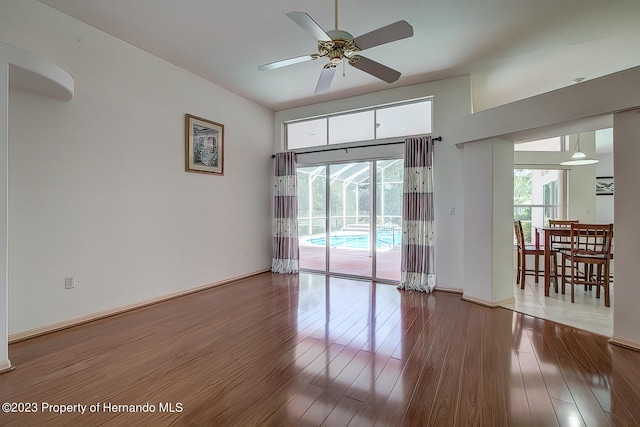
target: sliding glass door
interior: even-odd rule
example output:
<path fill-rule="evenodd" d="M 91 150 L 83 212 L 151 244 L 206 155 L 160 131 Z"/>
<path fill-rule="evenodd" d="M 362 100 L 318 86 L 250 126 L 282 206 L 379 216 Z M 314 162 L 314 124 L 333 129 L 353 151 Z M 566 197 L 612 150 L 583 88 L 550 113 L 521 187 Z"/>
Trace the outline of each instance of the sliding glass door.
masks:
<path fill-rule="evenodd" d="M 403 159 L 376 161 L 376 273 L 375 278 L 400 281 L 402 222 L 403 175 L 404 169 Z"/>
<path fill-rule="evenodd" d="M 298 167 L 299 232 L 300 238 L 300 269 L 392 281 L 400 281 L 400 260 L 403 163 L 401 159 L 359 162 Z"/>
<path fill-rule="evenodd" d="M 344 274 L 367 277 L 372 277 L 372 257 L 370 245 L 371 237 L 371 223 L 370 162 L 355 163 L 339 164 L 330 165 L 330 224 L 329 269 L 330 273 Z"/>
<path fill-rule="evenodd" d="M 297 172 L 298 194 L 298 230 L 300 238 L 300 255 L 299 268 L 307 270 L 326 271 L 327 259 L 326 246 L 327 215 L 326 202 L 326 178 L 327 166 L 298 167 Z"/>

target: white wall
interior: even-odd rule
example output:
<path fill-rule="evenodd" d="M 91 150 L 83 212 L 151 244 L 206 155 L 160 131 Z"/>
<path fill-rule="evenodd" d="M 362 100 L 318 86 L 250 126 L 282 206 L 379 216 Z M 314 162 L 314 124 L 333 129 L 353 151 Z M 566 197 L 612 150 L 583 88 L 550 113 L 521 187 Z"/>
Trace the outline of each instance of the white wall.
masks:
<path fill-rule="evenodd" d="M 471 95 L 469 77 L 461 77 L 393 89 L 345 99 L 276 112 L 275 118 L 274 151 L 283 150 L 283 129 L 281 123 L 290 120 L 343 111 L 428 96 L 433 96 L 433 137 L 442 136 L 442 141 L 435 143 L 434 156 L 434 170 L 436 190 L 434 202 L 437 256 L 436 265 L 438 287 L 461 289 L 463 282 L 463 273 L 464 201 L 462 149 L 456 147 L 453 143 L 454 130 L 461 117 L 471 113 Z M 449 206 L 455 207 L 455 215 L 448 215 Z"/>
<path fill-rule="evenodd" d="M 568 190 L 569 196 L 567 219 L 577 219 L 584 223 L 595 223 L 596 219 L 596 203 L 595 188 L 596 166 L 595 164 L 572 167 L 569 176 Z M 580 144 L 581 148 L 586 155 L 590 157 L 595 157 L 595 132 L 580 133 Z M 575 147 L 576 135 L 570 135 L 570 147 Z M 573 149 L 567 155 L 573 154 Z"/>
<path fill-rule="evenodd" d="M 640 209 L 640 169 L 637 164 L 640 159 L 640 108 L 620 113 L 614 115 L 614 133 L 615 149 L 614 153 L 615 183 L 615 237 L 614 252 L 616 271 L 612 305 L 615 307 L 613 323 L 614 341 L 630 345 L 640 350 L 640 311 L 638 305 L 640 298 L 640 287 L 638 283 L 637 266 L 640 253 L 638 246 L 640 239 L 639 213 Z"/>
<path fill-rule="evenodd" d="M 16 333 L 214 283 L 269 268 L 271 255 L 270 182 L 273 123 L 272 112 L 33 0 L 0 1 L 0 40 L 47 58 L 67 70 L 75 80 L 75 97 L 69 104 L 19 91 L 10 92 L 9 145 L 9 333 Z M 224 177 L 184 172 L 184 113 L 208 118 L 225 125 Z M 75 276 L 76 289 L 64 290 L 64 276 Z"/>

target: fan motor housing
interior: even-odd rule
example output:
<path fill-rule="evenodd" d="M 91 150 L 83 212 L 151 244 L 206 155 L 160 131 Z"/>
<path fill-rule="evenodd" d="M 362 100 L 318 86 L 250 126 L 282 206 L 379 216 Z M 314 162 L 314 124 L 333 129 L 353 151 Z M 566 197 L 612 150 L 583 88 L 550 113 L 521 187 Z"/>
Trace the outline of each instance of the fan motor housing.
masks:
<path fill-rule="evenodd" d="M 358 50 L 353 41 L 353 36 L 348 32 L 340 30 L 334 30 L 330 31 L 327 31 L 327 35 L 333 40 L 330 42 L 320 41 L 318 45 L 318 49 L 321 56 L 325 56 L 334 64 L 338 64 L 349 54 Z"/>
<path fill-rule="evenodd" d="M 336 39 L 345 41 L 349 41 L 353 40 L 354 37 L 349 33 L 345 31 L 339 30 L 329 30 L 331 31 L 327 31 L 327 35 L 333 40 L 335 41 Z"/>

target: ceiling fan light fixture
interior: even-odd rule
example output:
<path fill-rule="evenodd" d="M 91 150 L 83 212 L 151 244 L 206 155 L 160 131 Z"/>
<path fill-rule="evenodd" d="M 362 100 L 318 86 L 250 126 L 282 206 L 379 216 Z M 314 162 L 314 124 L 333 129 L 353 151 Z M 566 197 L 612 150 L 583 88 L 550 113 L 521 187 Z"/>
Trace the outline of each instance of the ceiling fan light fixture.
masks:
<path fill-rule="evenodd" d="M 399 79 L 401 73 L 382 64 L 360 55 L 361 51 L 377 46 L 407 38 L 413 36 L 413 27 L 407 22 L 403 20 L 390 24 L 354 38 L 352 34 L 338 29 L 338 0 L 335 0 L 335 29 L 327 31 L 323 30 L 306 12 L 292 11 L 286 15 L 317 40 L 318 53 L 305 55 L 262 65 L 257 68 L 261 71 L 271 70 L 311 60 L 315 60 L 321 57 L 325 58 L 329 61 L 324 66 L 314 92 L 316 94 L 328 92 L 337 65 L 346 63 L 370 75 L 388 83 L 392 83 Z"/>

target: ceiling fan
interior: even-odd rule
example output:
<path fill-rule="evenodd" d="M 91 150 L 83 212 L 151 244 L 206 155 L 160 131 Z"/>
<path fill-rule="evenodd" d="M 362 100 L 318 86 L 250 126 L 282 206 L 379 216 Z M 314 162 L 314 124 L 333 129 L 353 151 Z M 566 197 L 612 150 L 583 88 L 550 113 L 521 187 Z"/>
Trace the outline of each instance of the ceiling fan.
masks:
<path fill-rule="evenodd" d="M 360 55 L 360 52 L 373 47 L 413 36 L 413 27 L 404 20 L 399 21 L 354 38 L 350 33 L 338 29 L 338 0 L 335 0 L 335 30 L 325 31 L 306 13 L 297 11 L 289 12 L 287 16 L 318 40 L 318 53 L 311 54 L 262 65 L 257 68 L 262 71 L 275 69 L 311 60 L 316 60 L 322 57 L 328 58 L 329 62 L 325 64 L 315 89 L 315 94 L 325 93 L 329 90 L 336 68 L 343 60 L 353 66 L 386 82 L 391 83 L 399 79 L 401 73 L 384 65 Z"/>

